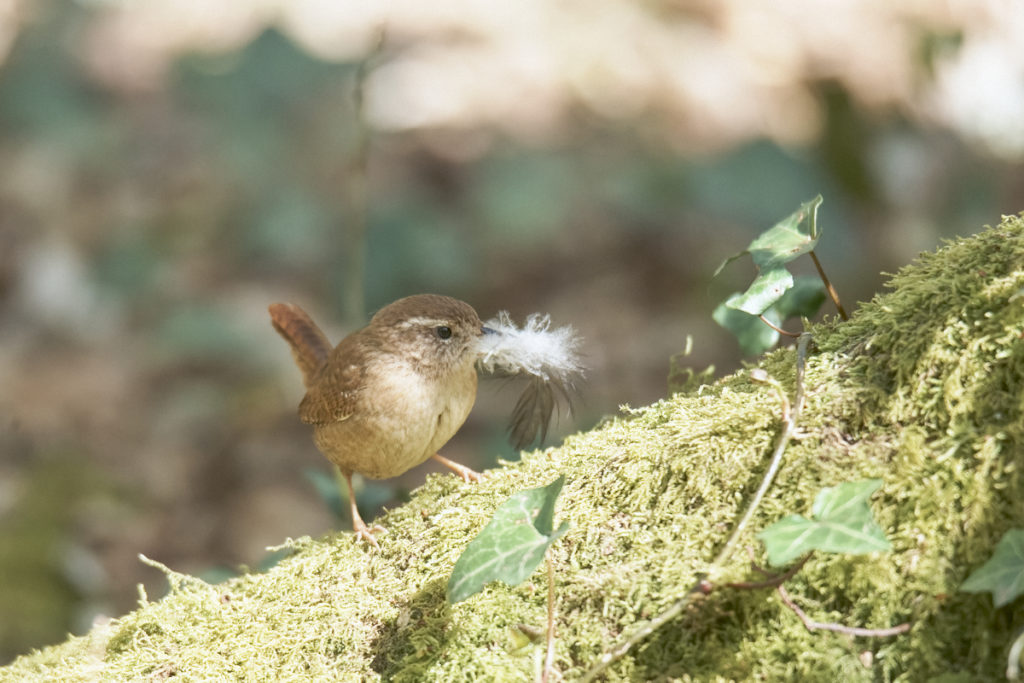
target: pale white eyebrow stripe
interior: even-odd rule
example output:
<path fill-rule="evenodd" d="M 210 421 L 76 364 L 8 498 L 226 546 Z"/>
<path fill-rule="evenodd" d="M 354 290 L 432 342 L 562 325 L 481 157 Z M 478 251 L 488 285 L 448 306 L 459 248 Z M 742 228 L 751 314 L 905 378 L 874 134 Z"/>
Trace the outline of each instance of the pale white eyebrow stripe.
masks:
<path fill-rule="evenodd" d="M 415 317 L 404 321 L 398 326 L 402 327 L 425 326 L 446 325 L 450 324 L 450 321 L 442 319 L 437 319 L 421 317 Z"/>

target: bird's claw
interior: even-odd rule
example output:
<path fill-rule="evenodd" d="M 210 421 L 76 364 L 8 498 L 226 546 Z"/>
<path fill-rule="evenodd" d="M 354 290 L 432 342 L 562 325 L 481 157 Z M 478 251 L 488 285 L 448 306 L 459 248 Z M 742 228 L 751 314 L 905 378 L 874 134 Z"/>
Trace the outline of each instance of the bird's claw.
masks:
<path fill-rule="evenodd" d="M 353 524 L 354 529 L 354 541 L 357 543 L 361 541 L 365 541 L 374 547 L 379 550 L 380 546 L 373 533 L 384 533 L 386 530 L 378 524 L 372 527 L 368 527 L 361 519 L 357 522 Z"/>
<path fill-rule="evenodd" d="M 468 467 L 453 462 L 448 466 L 466 483 L 478 483 L 484 480 L 485 474 L 476 471 Z"/>
<path fill-rule="evenodd" d="M 483 481 L 485 477 L 485 473 L 477 472 L 469 468 L 465 468 L 465 470 L 460 473 L 465 483 L 478 483 Z"/>

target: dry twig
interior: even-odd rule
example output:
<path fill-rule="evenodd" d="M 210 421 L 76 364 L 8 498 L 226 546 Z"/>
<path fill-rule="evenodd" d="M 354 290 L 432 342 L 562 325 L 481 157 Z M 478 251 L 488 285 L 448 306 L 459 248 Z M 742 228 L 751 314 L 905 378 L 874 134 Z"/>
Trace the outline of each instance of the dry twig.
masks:
<path fill-rule="evenodd" d="M 772 575 L 761 567 L 752 562 L 752 569 L 771 578 L 761 582 L 734 582 L 726 584 L 727 587 L 739 589 L 753 590 L 765 588 L 772 588 L 780 585 L 793 576 L 803 567 L 813 554 L 811 551 L 786 572 L 776 575 Z"/>
<path fill-rule="evenodd" d="M 801 335 L 799 333 L 790 332 L 779 327 L 775 325 L 770 321 L 762 314 L 758 316 L 761 321 L 779 334 L 790 337 L 797 338 Z"/>
<path fill-rule="evenodd" d="M 884 637 L 898 635 L 909 631 L 911 626 L 909 622 L 885 629 L 870 629 L 846 626 L 836 623 L 817 622 L 809 618 L 798 605 L 793 602 L 784 587 L 780 584 L 776 588 L 782 600 L 801 620 L 808 631 L 825 630 L 842 633 L 853 636 L 876 637 Z"/>
<path fill-rule="evenodd" d="M 797 347 L 796 395 L 792 406 L 779 384 L 762 372 L 763 378 L 757 380 L 771 384 L 778 393 L 782 407 L 783 429 L 778 439 L 768 468 L 757 491 L 723 547 L 711 563 L 707 574 L 699 576 L 697 581 L 686 594 L 653 619 L 640 626 L 630 637 L 603 653 L 581 679 L 586 683 L 593 680 L 612 664 L 626 654 L 632 647 L 641 642 L 663 625 L 679 616 L 692 602 L 696 595 L 705 595 L 712 590 L 714 574 L 720 572 L 732 553 L 740 537 L 772 483 L 782 463 L 782 456 L 788 443 L 797 430 L 797 424 L 804 402 L 804 387 L 803 383 L 807 350 L 812 337 L 808 332 L 799 336 Z"/>
<path fill-rule="evenodd" d="M 817 269 L 819 275 L 829 295 L 836 307 L 841 319 L 845 321 L 849 319 L 847 314 L 839 299 L 838 294 L 834 287 L 826 275 L 814 251 L 812 249 L 809 253 Z"/>

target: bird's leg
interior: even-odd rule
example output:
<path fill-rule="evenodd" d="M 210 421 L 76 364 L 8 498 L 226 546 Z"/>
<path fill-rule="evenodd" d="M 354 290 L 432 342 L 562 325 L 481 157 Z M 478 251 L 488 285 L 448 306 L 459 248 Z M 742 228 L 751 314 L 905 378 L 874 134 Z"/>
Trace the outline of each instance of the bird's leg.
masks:
<path fill-rule="evenodd" d="M 362 519 L 357 509 L 356 498 L 351 481 L 351 473 L 338 468 L 343 477 L 346 485 L 351 508 L 352 523 L 356 541 L 364 540 L 379 549 L 379 544 L 374 536 L 374 532 L 385 532 L 384 528 L 378 525 L 369 528 Z"/>
<path fill-rule="evenodd" d="M 466 482 L 478 482 L 482 481 L 484 475 L 473 470 L 465 466 L 448 459 L 438 454 L 434 454 L 432 458 L 451 469 L 462 478 Z"/>

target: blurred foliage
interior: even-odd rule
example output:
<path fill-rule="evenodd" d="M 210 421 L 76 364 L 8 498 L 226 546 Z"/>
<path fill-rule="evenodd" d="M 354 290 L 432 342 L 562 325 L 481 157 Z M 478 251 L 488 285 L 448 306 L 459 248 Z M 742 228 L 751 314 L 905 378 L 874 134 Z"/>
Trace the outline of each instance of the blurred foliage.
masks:
<path fill-rule="evenodd" d="M 16 489 L 17 505 L 0 516 L 0 582 L 5 588 L 0 594 L 0 633 L 1 655 L 7 658 L 41 644 L 64 639 L 71 624 L 88 628 L 89 622 L 82 622 L 80 613 L 97 578 L 92 573 L 93 568 L 75 549 L 78 519 L 86 499 L 110 487 L 104 476 L 78 453 L 45 453 L 19 480 L 7 482 Z"/>
<path fill-rule="evenodd" d="M 27 13 L 0 68 L 0 409 L 0 466 L 5 480 L 21 482 L 21 495 L 0 495 L 0 577 L 19 588 L 0 599 L 0 660 L 80 628 L 76 604 L 117 615 L 133 605 L 136 582 L 160 580 L 135 560 L 139 551 L 185 571 L 253 564 L 285 536 L 321 533 L 335 521 L 302 471 L 330 471 L 293 415 L 301 387 L 286 350 L 266 322 L 266 304 L 290 299 L 313 311 L 335 341 L 356 322 L 346 319 L 346 264 L 365 255 L 364 304 L 371 311 L 405 294 L 432 290 L 466 299 L 485 317 L 506 308 L 516 317 L 539 310 L 581 330 L 590 367 L 578 415 L 561 421 L 559 434 L 589 426 L 624 403 L 645 404 L 663 395 L 667 359 L 694 336 L 694 367 L 735 368 L 739 348 L 710 318 L 714 303 L 744 285 L 745 273 L 707 285 L 714 265 L 809 195 L 825 194 L 829 238 L 819 251 L 845 302 L 871 297 L 882 277 L 943 237 L 1017 211 L 1024 177 L 1018 165 L 969 144 L 951 130 L 914 119 L 895 105 L 867 107 L 846 79 L 809 75 L 806 86 L 821 113 L 820 130 L 794 145 L 758 134 L 693 149 L 668 139 L 665 117 L 654 107 L 608 117 L 566 96 L 571 126 L 517 138 L 514 128 L 477 123 L 420 130 L 370 130 L 353 103 L 357 58 L 319 59 L 273 26 L 256 31 L 236 49 L 197 49 L 177 56 L 142 88 L 116 87 L 94 65 L 105 44 L 92 33 L 106 3 L 38 2 Z M 484 392 L 476 411 L 445 453 L 467 465 L 514 457 L 502 434 L 515 392 Z M 106 573 L 101 581 L 73 588 L 49 555 L 69 533 L 69 510 L 98 491 L 112 506 L 77 534 Z M 361 136 L 370 132 L 367 243 L 355 244 L 346 194 Z M 914 48 L 923 80 L 960 48 L 961 34 L 924 28 Z M 366 487 L 364 505 L 376 508 L 422 482 L 422 470 L 398 481 Z M 387 42 L 381 64 L 416 54 L 415 33 Z M 50 466 L 49 454 L 70 442 L 82 477 Z M 696 114 L 673 124 L 696 131 L 708 130 Z M 727 30 L 706 21 L 695 12 L 701 31 Z M 133 59 L 109 45 L 122 68 Z"/>

